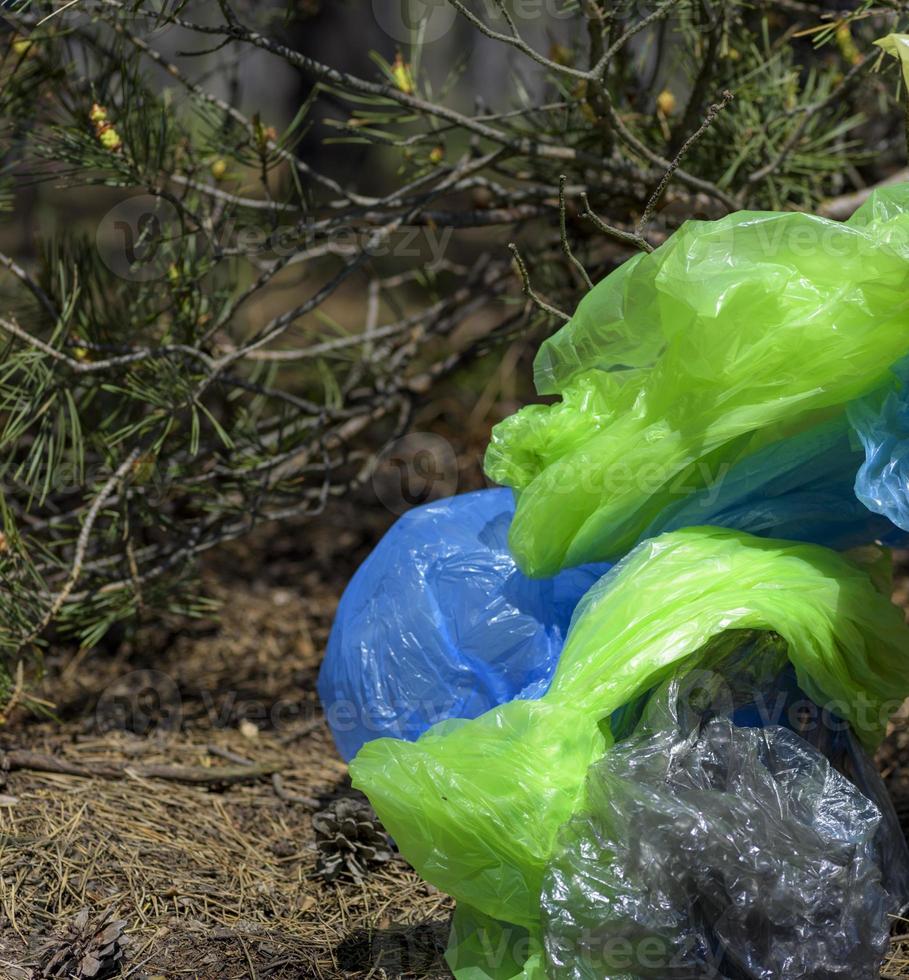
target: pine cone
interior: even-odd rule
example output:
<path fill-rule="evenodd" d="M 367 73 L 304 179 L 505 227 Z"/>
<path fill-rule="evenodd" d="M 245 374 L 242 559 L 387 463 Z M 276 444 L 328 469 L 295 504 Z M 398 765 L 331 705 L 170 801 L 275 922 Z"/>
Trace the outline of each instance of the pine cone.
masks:
<path fill-rule="evenodd" d="M 112 920 L 111 914 L 107 913 L 99 919 L 92 921 L 88 909 L 83 909 L 76 917 L 61 938 L 52 941 L 43 949 L 39 963 L 32 972 L 32 980 L 107 980 L 118 974 L 124 953 L 124 939 L 123 932 L 127 920 Z"/>
<path fill-rule="evenodd" d="M 330 881 L 345 875 L 359 883 L 369 870 L 390 861 L 393 856 L 389 840 L 382 829 L 372 808 L 366 801 L 353 797 L 344 797 L 334 801 L 327 807 L 313 816 L 312 822 L 319 854 L 315 874 Z"/>

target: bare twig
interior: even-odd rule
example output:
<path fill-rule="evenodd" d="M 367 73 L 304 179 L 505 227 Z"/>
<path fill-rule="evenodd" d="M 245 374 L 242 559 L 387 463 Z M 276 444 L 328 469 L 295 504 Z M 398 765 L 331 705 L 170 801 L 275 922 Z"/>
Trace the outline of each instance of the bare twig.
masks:
<path fill-rule="evenodd" d="M 652 217 L 658 204 L 685 154 L 704 135 L 718 115 L 734 98 L 733 94 L 727 90 L 723 94 L 721 102 L 711 105 L 700 127 L 684 141 L 658 185 L 648 200 L 637 226 L 637 234 L 641 235 Z"/>
<path fill-rule="evenodd" d="M 0 317 L 0 329 L 16 337 L 77 374 L 84 375 L 105 372 L 115 368 L 129 366 L 150 358 L 163 358 L 176 354 L 200 361 L 207 369 L 213 369 L 215 363 L 203 351 L 188 345 L 165 345 L 155 348 L 142 348 L 116 357 L 94 361 L 82 361 L 68 355 L 24 330 L 11 318 Z"/>
<path fill-rule="evenodd" d="M 592 210 L 586 194 L 582 194 L 581 197 L 584 208 L 581 216 L 590 220 L 601 232 L 626 244 L 632 245 L 646 252 L 653 252 L 653 246 L 642 235 L 622 229 L 607 223 Z"/>
<path fill-rule="evenodd" d="M 622 48 L 634 36 L 668 15 L 681 0 L 666 0 L 647 16 L 639 20 L 622 34 L 601 57 L 591 69 L 578 69 L 546 57 L 538 52 L 521 37 L 512 17 L 503 3 L 497 4 L 511 31 L 509 35 L 490 28 L 482 19 L 472 12 L 463 0 L 448 0 L 476 29 L 492 40 L 512 46 L 531 59 L 552 72 L 588 82 L 601 80 L 616 52 Z"/>
<path fill-rule="evenodd" d="M 25 770 L 71 776 L 81 778 L 118 779 L 133 777 L 161 780 L 205 787 L 228 786 L 270 778 L 280 767 L 274 764 L 199 767 L 91 762 L 76 762 L 56 756 L 28 750 L 15 749 L 0 754 L 0 768 L 8 771 Z"/>
<path fill-rule="evenodd" d="M 525 263 L 516 244 L 511 242 L 508 247 L 514 258 L 522 283 L 524 294 L 542 311 L 566 322 L 571 319 L 569 315 L 543 300 L 533 289 Z"/>
<path fill-rule="evenodd" d="M 126 477 L 141 454 L 141 450 L 137 448 L 130 453 L 102 487 L 85 516 L 77 541 L 69 575 L 59 593 L 53 598 L 41 619 L 19 643 L 19 650 L 34 642 L 53 621 L 65 604 L 79 581 L 95 522 L 110 497 Z"/>
<path fill-rule="evenodd" d="M 593 285 L 583 263 L 573 254 L 567 234 L 565 188 L 567 177 L 561 174 L 559 186 L 559 206 L 560 228 L 560 237 L 563 251 L 568 259 L 577 270 L 588 290 L 592 289 Z"/>
<path fill-rule="evenodd" d="M 10 272 L 23 283 L 44 308 L 53 322 L 57 321 L 59 314 L 49 297 L 23 268 L 10 257 L 0 251 L 0 264 Z"/>
<path fill-rule="evenodd" d="M 271 779 L 273 788 L 276 796 L 283 802 L 294 804 L 298 804 L 312 808 L 316 808 L 320 805 L 318 800 L 311 797 L 292 794 L 287 791 L 284 785 L 283 780 L 280 774 L 276 772 L 272 774 Z"/>

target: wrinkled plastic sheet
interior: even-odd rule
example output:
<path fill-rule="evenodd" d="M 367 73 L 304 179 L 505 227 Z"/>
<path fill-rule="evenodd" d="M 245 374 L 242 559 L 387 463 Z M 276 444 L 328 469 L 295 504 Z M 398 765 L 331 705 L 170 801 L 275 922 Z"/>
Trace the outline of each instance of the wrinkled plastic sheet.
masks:
<path fill-rule="evenodd" d="M 538 390 L 562 396 L 558 404 L 529 406 L 497 427 L 487 458 L 487 473 L 515 491 L 517 505 L 508 540 L 522 572 L 541 580 L 584 562 L 622 560 L 578 601 L 556 671 L 529 696 L 504 695 L 482 715 L 457 704 L 414 742 L 383 738 L 364 745 L 350 769 L 413 866 L 460 903 L 453 943 L 458 977 L 542 980 L 545 939 L 556 958 L 559 936 L 540 928 L 540 903 L 572 821 L 596 817 L 585 780 L 634 741 L 671 741 L 672 728 L 641 728 L 659 702 L 652 694 L 675 670 L 687 675 L 731 631 L 755 631 L 763 642 L 784 643 L 786 666 L 775 678 L 846 726 L 834 737 L 747 719 L 748 705 L 703 721 L 687 733 L 691 791 L 740 804 L 708 777 L 738 771 L 744 797 L 776 792 L 779 813 L 767 807 L 753 834 L 817 835 L 827 847 L 804 851 L 815 872 L 824 858 L 832 871 L 823 891 L 834 894 L 848 868 L 865 897 L 851 944 L 804 886 L 793 894 L 798 853 L 770 868 L 787 900 L 751 912 L 765 916 L 775 943 L 740 940 L 743 912 L 701 868 L 692 872 L 701 915 L 675 921 L 675 936 L 724 938 L 722 967 L 731 977 L 777 975 L 809 968 L 807 953 L 785 934 L 786 907 L 802 921 L 821 970 L 828 961 L 861 979 L 881 944 L 880 915 L 905 888 L 905 848 L 867 752 L 878 744 L 890 712 L 907 695 L 905 624 L 866 573 L 826 550 L 698 526 L 643 540 L 698 520 L 847 547 L 874 539 L 892 541 L 903 520 L 902 402 L 907 398 L 898 365 L 909 351 L 909 185 L 878 192 L 845 224 L 797 214 L 741 213 L 713 222 L 690 222 L 654 253 L 633 258 L 587 295 L 570 323 L 544 345 L 535 363 Z M 753 858 L 741 866 L 743 902 L 758 893 L 746 881 L 763 869 L 739 840 L 719 835 L 714 870 L 735 867 L 735 855 Z M 522 952 L 490 958 L 488 938 L 519 936 Z M 714 827 L 733 830 L 739 813 L 718 807 Z M 812 811 L 798 787 L 811 785 L 818 808 Z M 702 969 L 707 953 L 684 966 Z M 379 595 L 378 575 L 364 594 Z"/>
<path fill-rule="evenodd" d="M 551 579 L 530 579 L 521 572 L 508 548 L 508 533 L 515 506 L 509 489 L 493 489 L 462 495 L 414 509 L 398 520 L 355 574 L 344 593 L 335 618 L 319 680 L 320 696 L 339 751 L 349 761 L 368 740 L 385 736 L 413 740 L 437 722 L 450 718 L 471 718 L 507 700 L 536 698 L 548 690 L 573 612 L 582 596 L 610 566 L 606 563 L 567 570 Z M 864 507 L 853 493 L 854 474 L 863 454 L 852 446 L 844 419 L 820 426 L 820 431 L 766 447 L 728 472 L 719 486 L 695 492 L 664 509 L 645 534 L 648 538 L 666 530 L 706 523 L 799 540 L 825 540 L 843 548 L 890 536 L 895 529 L 888 519 Z"/>
<path fill-rule="evenodd" d="M 849 406 L 849 418 L 864 447 L 865 459 L 858 471 L 855 482 L 855 494 L 870 511 L 884 516 L 901 529 L 909 530 L 909 361 L 904 361 L 896 367 L 892 384 L 872 396 L 853 403 Z"/>
<path fill-rule="evenodd" d="M 507 538 L 514 507 L 510 490 L 492 489 L 458 496 L 414 509 L 399 519 L 357 571 L 344 593 L 336 615 L 317 687 L 339 751 L 348 761 L 369 740 L 385 736 L 414 740 L 432 725 L 448 718 L 471 718 L 514 698 L 538 698 L 549 687 L 577 601 L 610 566 L 601 565 L 569 570 L 549 580 L 530 580 L 520 572 L 508 549 Z"/>
<path fill-rule="evenodd" d="M 820 544 L 842 551 L 877 541 L 892 546 L 905 545 L 907 538 L 902 528 L 909 527 L 909 481 L 901 479 L 893 459 L 902 459 L 903 446 L 897 442 L 899 430 L 890 419 L 873 414 L 879 441 L 865 440 L 877 460 L 887 451 L 887 463 L 874 465 L 876 499 L 872 502 L 868 485 L 869 462 L 858 440 L 862 433 L 843 414 L 763 446 L 737 460 L 723 463 L 700 486 L 683 482 L 640 536 L 641 541 L 668 530 L 707 524 L 738 529 L 754 534 Z M 888 439 L 886 451 L 878 448 Z"/>
<path fill-rule="evenodd" d="M 556 980 L 600 980 L 605 977 L 741 980 L 799 977 L 827 980 L 877 977 L 889 934 L 888 913 L 900 910 L 909 896 L 909 851 L 882 779 L 846 723 L 812 703 L 798 686 L 780 635 L 748 630 L 724 633 L 705 646 L 696 669 L 680 671 L 610 719 L 617 742 L 588 772 L 584 807 L 562 827 L 541 898 L 549 975 Z"/>

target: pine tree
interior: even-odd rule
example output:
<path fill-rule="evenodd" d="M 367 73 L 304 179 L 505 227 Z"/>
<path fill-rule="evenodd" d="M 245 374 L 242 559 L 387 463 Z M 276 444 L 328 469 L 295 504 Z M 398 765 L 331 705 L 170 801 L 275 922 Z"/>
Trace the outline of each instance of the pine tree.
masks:
<path fill-rule="evenodd" d="M 440 380 L 527 330 L 551 330 L 564 320 L 590 285 L 636 251 L 654 249 L 681 221 L 747 208 L 811 208 L 880 180 L 900 165 L 905 145 L 898 71 L 871 42 L 906 25 L 905 3 L 867 0 L 842 9 L 809 1 L 665 0 L 654 2 L 446 0 L 423 11 L 509 57 L 511 83 L 464 110 L 464 61 L 453 64 L 442 87 L 428 69 L 436 21 L 426 20 L 374 53 L 371 70 L 357 75 L 299 52 L 285 38 L 319 26 L 319 3 L 169 0 L 153 5 L 127 0 L 5 2 L 0 55 L 0 205 L 10 218 L 0 240 L 0 514 L 0 646 L 7 692 L 17 663 L 33 656 L 56 631 L 90 645 L 141 610 L 199 611 L 205 604 L 193 581 L 194 558 L 260 523 L 316 515 L 369 480 L 379 447 L 406 430 L 411 413 Z M 266 105 L 248 113 L 241 97 L 243 73 L 256 51 L 293 70 L 307 94 L 294 118 L 279 130 Z M 385 176 L 384 187 L 324 169 L 324 148 L 341 143 Z M 342 294 L 359 302 L 355 329 L 333 319 L 331 302 Z M 71 227 L 44 227 L 50 201 L 83 214 Z M 429 233 L 455 243 L 430 264 L 426 247 Z M 371 11 L 349 6 L 353 39 L 358 19 L 396 5 L 375 0 Z M 218 77 L 205 70 L 205 52 L 217 54 Z M 424 245 L 416 256 L 401 244 L 416 237 Z M 459 327 L 483 322 L 465 342 Z"/>

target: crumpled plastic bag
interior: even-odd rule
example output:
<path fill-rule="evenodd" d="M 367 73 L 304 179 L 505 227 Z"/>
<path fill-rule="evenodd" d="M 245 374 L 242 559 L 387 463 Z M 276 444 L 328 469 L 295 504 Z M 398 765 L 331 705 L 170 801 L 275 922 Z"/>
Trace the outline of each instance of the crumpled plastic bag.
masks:
<path fill-rule="evenodd" d="M 515 489 L 518 504 L 509 540 L 520 567 L 530 576 L 545 576 L 585 562 L 617 559 L 638 541 L 666 507 L 695 488 L 713 486 L 720 475 L 773 439 L 788 438 L 844 413 L 846 404 L 885 385 L 889 370 L 909 352 L 909 184 L 880 189 L 845 223 L 800 213 L 739 212 L 714 221 L 688 221 L 656 251 L 634 257 L 587 293 L 570 322 L 542 345 L 534 365 L 539 393 L 561 395 L 557 405 L 529 405 L 495 427 L 485 463 L 490 478 Z"/>
<path fill-rule="evenodd" d="M 737 727 L 729 718 L 716 718 L 687 732 L 674 727 L 645 733 L 613 747 L 588 772 L 586 806 L 563 827 L 542 890 L 543 929 L 551 980 L 603 980 L 607 978 L 670 980 L 775 980 L 782 977 L 806 980 L 876 980 L 888 945 L 890 900 L 883 886 L 874 843 L 881 817 L 878 809 L 805 740 L 779 725 L 760 729 Z"/>
<path fill-rule="evenodd" d="M 349 768 L 354 785 L 365 792 L 405 857 L 430 882 L 486 916 L 526 929 L 539 940 L 540 893 L 558 830 L 582 805 L 586 770 L 611 744 L 610 716 L 656 686 L 682 665 L 696 666 L 699 654 L 716 636 L 733 629 L 772 631 L 784 639 L 800 687 L 817 705 L 849 723 L 864 746 L 872 750 L 883 736 L 888 719 L 909 693 L 909 635 L 901 614 L 857 565 L 825 548 L 764 539 L 718 528 L 690 528 L 647 541 L 602 578 L 580 601 L 549 691 L 538 701 L 518 700 L 496 707 L 475 719 L 443 721 L 413 743 L 392 739 L 378 739 L 363 746 Z"/>
<path fill-rule="evenodd" d="M 602 565 L 568 570 L 549 580 L 530 580 L 519 571 L 506 543 L 515 505 L 510 490 L 490 488 L 414 508 L 399 519 L 353 576 L 339 604 L 319 678 L 318 690 L 339 751 L 349 761 L 365 742 L 383 735 L 413 740 L 434 723 L 450 717 L 472 718 L 507 700 L 539 697 L 549 686 L 576 603 L 610 566 Z"/>
<path fill-rule="evenodd" d="M 860 747 L 848 725 L 822 712 L 799 688 L 782 638 L 771 632 L 734 629 L 711 639 L 692 670 L 684 669 L 611 716 L 610 727 L 619 745 L 589 769 L 584 807 L 560 830 L 541 896 L 543 935 L 492 919 L 459 902 L 446 958 L 457 980 L 524 980 L 674 978 L 833 976 L 861 977 L 877 966 L 888 912 L 901 912 L 909 895 L 909 852 L 896 811 L 871 757 Z M 842 901 L 843 883 L 829 861 L 817 868 L 817 836 L 809 834 L 809 847 L 796 851 L 790 844 L 804 830 L 792 796 L 771 780 L 763 782 L 772 792 L 750 799 L 737 781 L 733 801 L 697 786 L 702 798 L 692 801 L 688 784 L 676 793 L 677 761 L 704 761 L 698 730 L 718 717 L 731 725 L 767 729 L 765 741 L 745 736 L 745 751 L 698 772 L 711 778 L 747 776 L 751 770 L 741 764 L 753 747 L 795 746 L 795 757 L 823 781 L 797 784 L 799 802 L 814 804 L 812 819 L 828 805 L 830 821 L 841 826 L 844 813 L 869 813 L 874 823 L 853 853 L 847 903 Z M 674 840 L 660 847 L 681 825 L 702 836 L 693 850 Z M 666 780 L 637 787 L 641 757 Z M 606 797 L 599 774 L 605 769 L 620 780 L 620 793 Z M 756 853 L 754 827 L 766 829 L 772 827 L 772 844 Z M 744 899 L 767 899 L 764 910 L 751 901 L 748 925 L 738 932 Z M 751 864 L 761 869 L 760 893 L 740 872 Z M 766 922 L 765 944 L 755 944 L 758 922 Z M 698 901 L 699 890 L 713 891 L 720 901 Z M 835 966 L 830 973 L 808 971 L 832 960 Z M 785 804 L 787 821 L 775 803 L 778 795 Z M 631 804 L 621 805 L 623 790 L 632 795 Z M 737 908 L 728 908 L 730 895 L 736 891 Z M 733 812 L 746 799 L 744 818 Z M 692 805 L 678 806 L 679 795 Z M 842 799 L 856 805 L 844 810 Z M 698 823 L 684 823 L 696 813 Z M 738 872 L 728 883 L 730 868 Z"/>
<path fill-rule="evenodd" d="M 319 692 L 340 753 L 349 761 L 367 740 L 387 735 L 412 740 L 435 723 L 450 717 L 470 717 L 515 698 L 533 699 L 544 693 L 553 674 L 572 613 L 581 596 L 609 566 L 604 564 L 564 571 L 551 580 L 529 579 L 519 571 L 506 543 L 515 505 L 509 489 L 489 489 L 440 501 L 411 510 L 394 525 L 350 581 L 339 606 L 319 679 Z M 763 535 L 826 544 L 842 551 L 876 539 L 895 545 L 905 536 L 890 523 L 895 515 L 874 513 L 855 496 L 855 474 L 865 457 L 844 415 L 786 439 L 771 442 L 720 474 L 717 482 L 674 498 L 643 533 L 644 538 L 688 526 L 711 524 Z M 900 497 L 899 488 L 892 488 L 891 499 Z"/>
<path fill-rule="evenodd" d="M 848 416 L 864 447 L 865 459 L 858 471 L 855 483 L 855 494 L 870 511 L 886 516 L 894 525 L 909 531 L 909 361 L 903 361 L 894 368 L 894 382 L 873 395 L 850 404 Z"/>
<path fill-rule="evenodd" d="M 821 713 L 798 687 L 782 638 L 772 633 L 737 629 L 711 640 L 694 670 L 681 670 L 610 721 L 617 744 L 589 768 L 585 806 L 563 826 L 544 884 L 541 902 L 550 978 L 572 980 L 612 978 L 767 980 L 778 977 L 876 978 L 888 936 L 888 912 L 897 912 L 909 896 L 909 853 L 891 801 L 872 763 L 841 719 Z"/>

